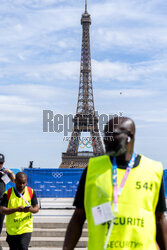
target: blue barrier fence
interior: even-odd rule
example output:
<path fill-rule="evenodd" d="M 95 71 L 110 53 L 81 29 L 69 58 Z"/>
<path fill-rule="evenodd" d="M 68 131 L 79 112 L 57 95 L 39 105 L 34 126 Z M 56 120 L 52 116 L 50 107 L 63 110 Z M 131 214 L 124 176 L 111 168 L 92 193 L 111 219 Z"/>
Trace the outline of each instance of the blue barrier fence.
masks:
<path fill-rule="evenodd" d="M 38 197 L 51 197 L 49 198 L 56 197 L 62 197 L 60 198 L 67 197 L 74 197 L 78 186 L 81 175 L 82 175 L 83 169 L 24 169 L 24 171 L 27 175 L 28 179 L 28 181 L 27 185 L 34 189 L 36 192 Z M 164 170 L 164 179 L 165 195 L 167 199 L 167 170 Z M 10 188 L 14 184 L 11 182 L 7 185 L 6 189 Z M 15 174 L 19 171 L 21 170 L 17 169 L 12 169 L 12 170 Z"/>
<path fill-rule="evenodd" d="M 48 169 L 24 169 L 24 171 L 27 175 L 28 179 L 27 185 L 34 189 L 37 193 L 37 197 L 51 197 L 49 198 L 56 197 L 62 197 L 60 198 L 67 197 L 74 197 L 78 186 L 81 175 L 82 175 L 83 169 L 50 169 L 46 168 Z"/>
<path fill-rule="evenodd" d="M 164 170 L 163 174 L 164 172 L 164 181 L 165 195 L 166 199 L 167 197 L 167 169 L 165 170 Z"/>

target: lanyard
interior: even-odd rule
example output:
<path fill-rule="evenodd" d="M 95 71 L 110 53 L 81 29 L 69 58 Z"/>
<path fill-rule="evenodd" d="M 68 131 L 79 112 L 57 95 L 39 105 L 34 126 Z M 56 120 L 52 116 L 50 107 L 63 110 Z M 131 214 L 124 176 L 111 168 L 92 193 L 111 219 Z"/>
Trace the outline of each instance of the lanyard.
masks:
<path fill-rule="evenodd" d="M 29 207 L 30 204 L 29 203 L 21 193 L 20 194 L 16 188 L 15 186 L 14 188 L 15 192 L 19 195 L 18 196 L 22 198 Z"/>
<path fill-rule="evenodd" d="M 131 158 L 126 169 L 126 171 L 124 175 L 120 185 L 118 189 L 117 182 L 117 164 L 116 159 L 114 156 L 112 163 L 112 171 L 113 169 L 112 173 L 113 187 L 113 210 L 116 214 L 118 211 L 118 197 L 120 196 L 125 184 L 130 172 L 133 167 L 135 161 L 136 155 L 137 154 L 133 153 Z"/>
<path fill-rule="evenodd" d="M 126 171 L 124 175 L 120 185 L 118 189 L 117 184 L 117 164 L 116 159 L 114 156 L 112 163 L 112 171 L 113 189 L 113 213 L 114 217 L 112 221 L 110 223 L 109 229 L 107 235 L 104 246 L 104 250 L 106 250 L 110 237 L 113 228 L 114 222 L 114 221 L 116 213 L 118 213 L 118 197 L 120 196 L 125 184 L 131 170 L 133 168 L 136 157 L 136 155 L 137 154 L 133 153 L 131 158 L 126 169 Z"/>

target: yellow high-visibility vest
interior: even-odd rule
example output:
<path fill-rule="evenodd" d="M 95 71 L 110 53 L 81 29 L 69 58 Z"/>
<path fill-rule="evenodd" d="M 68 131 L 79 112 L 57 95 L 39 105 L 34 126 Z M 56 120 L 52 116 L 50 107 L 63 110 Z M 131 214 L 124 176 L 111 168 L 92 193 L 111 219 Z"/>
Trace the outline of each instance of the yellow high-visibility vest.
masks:
<path fill-rule="evenodd" d="M 159 193 L 162 179 L 163 169 L 162 164 L 145 157 L 141 155 L 141 159 L 139 165 L 131 170 L 122 192 L 118 200 L 118 213 L 115 219 L 113 228 L 108 245 L 107 249 L 112 249 L 119 250 L 123 249 L 152 250 L 156 250 L 156 232 L 155 211 L 159 196 Z M 112 171 L 112 164 L 108 155 L 104 155 L 95 158 L 91 158 L 89 162 L 86 180 L 84 201 L 87 221 L 89 238 L 88 243 L 88 250 L 103 250 L 108 230 L 108 223 L 97 225 L 95 226 L 94 220 L 92 212 L 92 208 L 107 202 L 112 204 L 113 198 Z M 117 168 L 117 181 L 119 186 L 126 170 Z"/>
<path fill-rule="evenodd" d="M 11 235 L 19 235 L 25 233 L 32 232 L 33 230 L 33 217 L 31 212 L 23 213 L 25 212 L 15 212 L 15 213 L 8 215 L 6 215 L 6 229 L 8 234 Z M 14 191 L 14 189 L 13 187 L 8 201 L 8 208 L 16 208 L 20 206 L 24 206 L 25 207 L 27 205 L 22 197 L 17 197 Z M 25 187 L 24 197 L 31 205 L 31 198 L 28 189 L 28 187 Z M 7 190 L 5 193 L 7 194 Z M 31 190 L 33 191 L 32 188 Z"/>

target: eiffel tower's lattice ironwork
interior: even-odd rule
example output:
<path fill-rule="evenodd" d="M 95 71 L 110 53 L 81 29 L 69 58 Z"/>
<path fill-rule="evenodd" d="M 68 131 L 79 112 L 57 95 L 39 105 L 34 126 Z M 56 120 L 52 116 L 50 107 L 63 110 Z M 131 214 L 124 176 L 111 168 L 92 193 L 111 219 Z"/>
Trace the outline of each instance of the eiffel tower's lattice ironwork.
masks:
<path fill-rule="evenodd" d="M 91 23 L 91 18 L 87 11 L 87 1 L 85 0 L 85 11 L 82 15 L 81 19 L 82 31 L 82 41 L 81 54 L 80 75 L 79 90 L 77 106 L 76 114 L 73 120 L 74 124 L 73 130 L 71 136 L 67 149 L 66 153 L 62 153 L 62 162 L 59 168 L 83 168 L 87 166 L 89 158 L 93 156 L 97 156 L 102 155 L 104 151 L 99 131 L 98 126 L 98 119 L 95 113 L 93 92 L 92 79 L 91 63 L 90 42 L 90 35 L 89 30 Z M 90 132 L 90 138 L 93 150 L 92 152 L 88 151 L 83 151 L 79 152 L 79 145 L 81 138 L 81 132 Z"/>

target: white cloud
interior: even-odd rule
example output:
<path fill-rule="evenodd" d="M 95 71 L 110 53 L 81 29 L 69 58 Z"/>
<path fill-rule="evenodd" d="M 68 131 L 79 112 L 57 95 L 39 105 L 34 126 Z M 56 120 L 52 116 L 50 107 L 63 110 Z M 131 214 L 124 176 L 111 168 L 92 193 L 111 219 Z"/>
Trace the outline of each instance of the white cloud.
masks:
<path fill-rule="evenodd" d="M 35 65 L 25 64 L 17 64 L 17 66 L 13 64 L 5 67 L 1 70 L 1 73 L 0 78 L 12 76 L 18 77 L 20 78 L 21 77 L 25 80 L 30 81 L 28 80 L 37 81 L 44 81 L 46 82 L 53 81 L 56 79 L 66 80 L 69 79 L 78 79 L 79 75 L 79 62 L 73 61 L 68 61 L 70 62 L 65 62 L 54 64 L 39 64 Z"/>
<path fill-rule="evenodd" d="M 156 130 L 159 137 L 162 137 L 167 136 L 161 133 L 163 130 L 164 125 L 166 128 L 167 118 L 167 108 L 161 108 L 161 110 L 158 106 L 157 109 L 152 110 L 152 109 L 145 110 L 144 107 L 144 105 L 141 105 L 141 110 L 139 110 L 133 114 L 133 118 L 136 122 L 138 127 L 142 128 L 146 128 L 146 127 L 151 129 L 155 127 L 159 126 L 160 129 Z M 152 133 L 148 133 L 149 136 L 152 136 Z M 131 116 L 130 112 L 128 115 Z"/>
<path fill-rule="evenodd" d="M 96 80 L 101 79 L 109 79 L 121 81 L 137 81 L 139 80 L 146 81 L 154 78 L 154 82 L 156 76 L 156 79 L 159 75 L 163 76 L 164 74 L 164 79 L 166 79 L 166 77 L 167 71 L 166 73 L 167 62 L 162 59 L 157 60 L 147 61 L 136 63 L 126 63 L 117 61 L 117 62 L 104 61 L 100 62 L 95 60 L 92 60 L 93 75 Z"/>
<path fill-rule="evenodd" d="M 64 107 L 62 111 L 62 105 L 65 106 L 67 105 L 66 102 L 68 102 L 68 106 L 66 109 L 66 112 L 72 113 L 75 103 L 69 103 L 71 95 L 72 97 L 74 94 L 72 90 L 68 90 L 64 91 L 64 88 L 59 88 L 52 86 L 35 85 L 31 84 L 26 84 L 14 85 L 15 84 L 9 86 L 3 85 L 0 86 L 1 93 L 5 93 L 0 95 L 0 114 L 1 127 L 5 125 L 7 129 L 13 124 L 35 124 L 42 123 L 42 115 L 43 109 L 50 109 L 56 113 L 64 113 Z"/>
<path fill-rule="evenodd" d="M 96 81 L 103 79 L 103 81 L 112 80 L 116 80 L 122 82 L 144 81 L 148 81 L 152 80 L 153 82 L 157 81 L 166 81 L 167 73 L 166 71 L 167 65 L 166 57 L 161 59 L 154 59 L 149 61 L 145 61 L 137 63 L 127 63 L 119 61 L 102 61 L 92 60 L 92 64 L 93 78 Z M 79 73 L 80 67 L 79 62 L 75 61 L 71 61 L 65 62 L 50 64 L 37 64 L 32 65 L 28 64 L 18 64 L 17 66 L 12 64 L 5 67 L 1 70 L 0 78 L 8 77 L 23 78 L 25 82 L 30 80 L 40 82 L 53 82 L 57 80 L 61 80 L 72 81 L 78 84 L 79 78 Z M 55 85 L 59 86 L 58 81 Z"/>
<path fill-rule="evenodd" d="M 98 3 L 93 5 L 91 11 L 93 14 L 93 20 L 94 26 L 92 23 L 93 31 L 94 42 L 97 48 L 103 50 L 107 51 L 109 49 L 111 50 L 119 47 L 122 50 L 128 50 L 130 52 L 135 50 L 139 52 L 140 51 L 145 51 L 145 53 L 149 53 L 152 48 L 156 49 L 160 48 L 166 48 L 167 37 L 166 33 L 167 25 L 166 15 L 164 10 L 167 8 L 163 1 L 160 2 L 156 1 L 137 1 L 133 0 L 127 1 L 120 0 L 116 1 L 105 1 L 105 3 Z"/>
<path fill-rule="evenodd" d="M 18 96 L 0 95 L 0 120 L 1 122 L 5 122 L 7 124 L 8 122 L 17 123 L 29 123 L 36 122 L 38 119 L 39 121 L 39 115 L 41 111 L 42 110 L 38 107 L 33 105 L 28 98 L 20 97 Z M 12 125 L 8 123 L 7 127 Z"/>
<path fill-rule="evenodd" d="M 139 22 L 140 20 L 140 24 L 144 23 L 145 25 L 150 24 L 152 25 L 157 24 L 157 25 L 162 24 L 164 25 L 166 23 L 164 10 L 167 9 L 167 7 L 165 3 L 165 1 L 148 1 L 140 0 L 142 1 L 134 0 L 126 0 L 128 1 L 120 0 L 115 0 L 113 1 L 107 1 L 98 3 L 94 2 L 95 3 L 91 6 L 90 13 L 92 14 L 93 20 L 99 24 L 102 23 L 105 25 L 107 24 L 109 25 L 122 23 L 127 24 L 127 21 L 130 21 L 129 25 L 133 26 L 133 25 L 137 24 L 134 22 Z M 88 10 L 89 12 L 89 7 Z"/>
<path fill-rule="evenodd" d="M 7 85 L 1 85 L 0 88 L 1 92 L 8 94 L 6 96 L 0 95 L 0 103 L 3 102 L 14 104 L 15 103 L 26 104 L 36 100 L 42 100 L 40 101 L 49 100 L 59 100 L 65 98 L 69 97 L 68 96 L 73 94 L 73 91 L 68 89 L 69 90 L 64 91 L 64 88 L 59 88 L 61 87 L 43 85 L 35 84 L 11 84 L 10 87 Z"/>
<path fill-rule="evenodd" d="M 0 59 L 0 63 L 9 63 L 10 61 L 8 58 L 4 57 L 1 56 Z"/>
<path fill-rule="evenodd" d="M 166 31 L 167 27 L 167 25 L 164 27 L 155 27 L 153 33 L 153 27 L 147 28 L 149 27 L 142 27 L 128 28 L 130 27 L 125 28 L 119 27 L 121 28 L 116 27 L 111 30 L 108 28 L 99 28 L 95 31 L 94 32 L 94 36 L 96 36 L 96 42 L 105 48 L 105 50 L 117 46 L 124 48 L 124 49 L 128 47 L 129 51 L 133 51 L 146 50 L 150 51 L 150 46 L 155 47 L 153 48 L 163 47 L 161 46 L 166 47 L 167 39 Z"/>
<path fill-rule="evenodd" d="M 16 115 L 9 113 L 11 114 L 6 115 L 6 114 L 3 115 L 2 113 L 0 117 L 0 122 L 2 123 L 1 125 L 2 127 L 3 122 L 7 125 L 5 126 L 10 126 L 9 122 L 15 124 L 21 124 L 19 125 L 27 124 L 31 124 L 38 121 L 40 119 L 37 119 L 34 117 L 26 115 L 27 116 L 21 116 L 21 114 L 19 115 L 16 114 Z"/>

